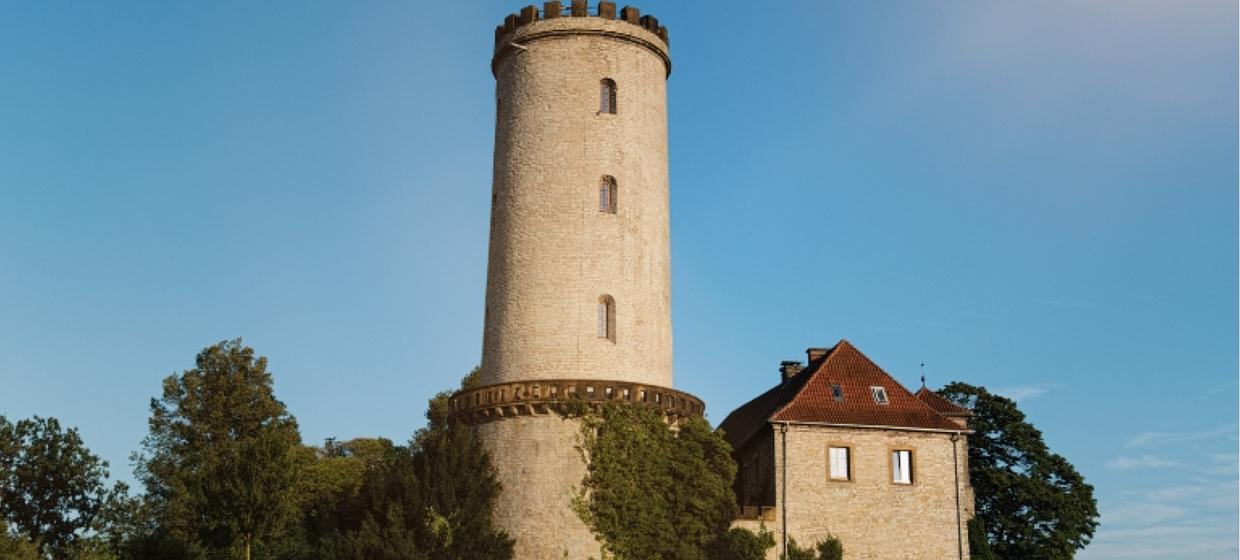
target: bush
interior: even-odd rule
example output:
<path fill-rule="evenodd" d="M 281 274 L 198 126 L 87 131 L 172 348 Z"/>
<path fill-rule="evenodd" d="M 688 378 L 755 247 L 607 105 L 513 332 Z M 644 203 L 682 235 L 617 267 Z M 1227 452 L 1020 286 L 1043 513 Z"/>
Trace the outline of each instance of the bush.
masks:
<path fill-rule="evenodd" d="M 766 555 L 766 551 L 775 545 L 773 534 L 763 528 L 757 533 L 741 528 L 733 528 L 718 537 L 712 546 L 709 556 L 712 560 L 763 560 Z"/>
<path fill-rule="evenodd" d="M 841 541 L 835 535 L 828 535 L 828 537 L 820 542 L 813 548 L 800 548 L 796 543 L 795 539 L 789 539 L 788 554 L 785 556 L 781 554 L 781 560 L 843 560 L 843 547 Z"/>

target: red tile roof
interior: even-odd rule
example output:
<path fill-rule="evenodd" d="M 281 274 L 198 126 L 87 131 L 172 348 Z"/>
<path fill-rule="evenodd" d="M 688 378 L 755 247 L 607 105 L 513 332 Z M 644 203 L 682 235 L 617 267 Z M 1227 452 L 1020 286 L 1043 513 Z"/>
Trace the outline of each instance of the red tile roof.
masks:
<path fill-rule="evenodd" d="M 812 361 L 798 374 L 733 411 L 720 426 L 734 449 L 738 449 L 770 423 L 809 423 L 845 426 L 870 426 L 960 432 L 963 428 L 911 393 L 848 342 L 842 340 L 824 356 Z M 884 387 L 888 401 L 886 405 L 877 403 L 871 393 L 871 387 Z M 839 385 L 843 395 L 842 400 L 836 401 L 832 393 L 832 385 Z"/>
<path fill-rule="evenodd" d="M 957 416 L 972 416 L 972 412 L 967 409 L 956 404 L 935 392 L 930 390 L 923 386 L 914 394 L 917 398 L 940 414 L 950 417 Z"/>

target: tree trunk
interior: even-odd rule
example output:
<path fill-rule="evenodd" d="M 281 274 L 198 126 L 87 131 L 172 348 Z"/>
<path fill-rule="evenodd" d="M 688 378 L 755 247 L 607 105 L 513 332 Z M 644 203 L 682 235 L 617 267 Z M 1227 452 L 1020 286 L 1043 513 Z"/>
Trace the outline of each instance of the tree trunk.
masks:
<path fill-rule="evenodd" d="M 246 534 L 242 537 L 244 538 L 245 560 L 251 560 L 251 534 Z"/>

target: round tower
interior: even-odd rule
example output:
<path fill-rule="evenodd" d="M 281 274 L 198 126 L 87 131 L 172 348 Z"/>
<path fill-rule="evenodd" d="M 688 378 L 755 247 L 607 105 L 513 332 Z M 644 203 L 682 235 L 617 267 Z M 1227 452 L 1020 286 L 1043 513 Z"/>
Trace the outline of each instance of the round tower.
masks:
<path fill-rule="evenodd" d="M 666 43 L 654 19 L 626 6 L 615 20 L 614 6 L 604 2 L 590 16 L 562 14 L 554 1 L 540 13 L 533 5 L 511 16 L 499 30 L 492 68 L 496 81 L 496 122 L 490 250 L 481 379 L 483 383 L 567 377 L 586 379 L 625 379 L 666 386 L 672 384 L 666 87 L 670 66 Z"/>
<path fill-rule="evenodd" d="M 459 391 L 451 400 L 454 415 L 474 424 L 491 453 L 503 490 L 495 511 L 496 523 L 516 539 L 516 559 L 600 557 L 597 541 L 572 510 L 571 502 L 587 470 L 578 445 L 580 423 L 560 413 L 566 401 L 616 402 L 661 408 L 671 417 L 703 414 L 703 403 L 690 395 L 672 390 L 672 360 L 666 83 L 671 70 L 667 30 L 653 17 L 603 1 L 592 11 L 583 0 L 566 7 L 556 0 L 509 15 L 496 31 L 492 71 L 496 80 L 496 123 L 489 263 L 480 386 Z"/>

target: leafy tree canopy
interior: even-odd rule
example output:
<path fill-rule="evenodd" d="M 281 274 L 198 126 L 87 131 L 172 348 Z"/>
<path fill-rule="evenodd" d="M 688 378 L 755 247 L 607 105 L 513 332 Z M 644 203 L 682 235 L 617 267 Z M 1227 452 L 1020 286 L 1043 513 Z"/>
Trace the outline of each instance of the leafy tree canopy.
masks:
<path fill-rule="evenodd" d="M 0 518 L 0 558 L 8 560 L 44 560 L 35 543 L 27 539 L 11 534 L 5 522 Z"/>
<path fill-rule="evenodd" d="M 415 434 L 407 446 L 396 446 L 384 439 L 357 439 L 341 443 L 329 439 L 322 448 L 309 448 L 296 485 L 305 544 L 299 548 L 286 546 L 282 558 L 364 558 L 375 560 L 509 560 L 512 555 L 512 540 L 491 525 L 491 508 L 500 490 L 489 457 L 470 428 L 457 423 L 448 416 L 447 391 L 434 396 L 427 410 L 428 425 Z M 476 377 L 476 369 L 462 381 L 467 387 Z"/>
<path fill-rule="evenodd" d="M 1050 451 L 1044 442 L 1041 432 L 1031 425 L 1012 400 L 990 393 L 984 388 L 957 382 L 944 387 L 939 394 L 973 411 L 970 427 L 977 433 L 970 437 L 969 454 L 970 479 L 976 495 L 977 516 L 983 520 L 986 538 L 994 554 L 1001 558 L 1018 558 L 1032 560 L 1067 560 L 1089 543 L 1098 524 L 1099 515 L 1092 488 L 1066 459 Z"/>
<path fill-rule="evenodd" d="M 20 535 L 37 546 L 40 553 L 58 558 L 67 557 L 80 540 L 82 532 L 89 528 L 112 493 L 103 484 L 108 476 L 107 463 L 86 449 L 76 428 L 63 429 L 57 419 L 35 417 L 12 423 L 0 415 L 0 519 L 6 519 Z"/>
<path fill-rule="evenodd" d="M 241 550 L 248 560 L 253 544 L 271 536 L 294 507 L 290 492 L 295 478 L 300 437 L 296 421 L 273 395 L 271 374 L 266 370 L 266 358 L 258 357 L 238 339 L 210 346 L 198 354 L 195 368 L 164 379 L 162 397 L 151 401 L 150 433 L 143 441 L 143 452 L 136 456 L 138 478 L 144 483 L 151 506 L 161 528 L 172 534 L 211 551 Z"/>

